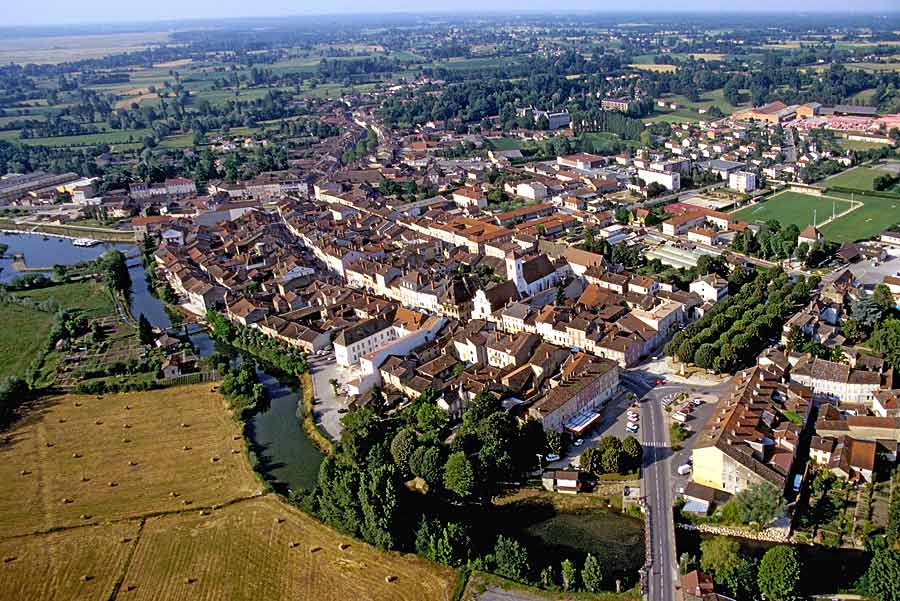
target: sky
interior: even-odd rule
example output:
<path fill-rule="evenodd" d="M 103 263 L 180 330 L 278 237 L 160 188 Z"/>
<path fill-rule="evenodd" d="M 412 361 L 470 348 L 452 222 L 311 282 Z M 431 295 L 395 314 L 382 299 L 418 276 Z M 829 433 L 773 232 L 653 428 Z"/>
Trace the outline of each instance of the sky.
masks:
<path fill-rule="evenodd" d="M 102 23 L 200 18 L 204 19 L 345 13 L 449 11 L 553 11 L 566 10 L 666 12 L 682 11 L 773 12 L 898 12 L 900 5 L 894 0 L 858 0 L 854 2 L 843 0 L 756 0 L 752 2 L 728 0 L 645 0 L 639 3 L 622 3 L 611 0 L 497 0 L 486 4 L 481 0 L 455 0 L 451 2 L 436 0 L 340 0 L 259 0 L 252 2 L 245 0 L 152 0 L 148 2 L 129 0 L 1 0 L 4 26 L 82 23 Z"/>

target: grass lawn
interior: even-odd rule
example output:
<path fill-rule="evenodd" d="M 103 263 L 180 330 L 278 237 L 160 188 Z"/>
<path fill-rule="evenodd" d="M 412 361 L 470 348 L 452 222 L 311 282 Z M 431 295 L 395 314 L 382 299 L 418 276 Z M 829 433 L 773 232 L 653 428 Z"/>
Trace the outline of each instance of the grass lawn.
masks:
<path fill-rule="evenodd" d="M 689 123 L 698 121 L 700 116 L 696 118 L 687 117 L 672 113 L 662 113 L 641 119 L 646 123 L 666 122 L 669 123 Z"/>
<path fill-rule="evenodd" d="M 518 138 L 504 137 L 493 137 L 487 139 L 488 142 L 494 150 L 503 151 L 521 149 L 524 141 Z"/>
<path fill-rule="evenodd" d="M 784 224 L 796 224 L 801 230 L 813 223 L 813 214 L 815 209 L 817 222 L 821 223 L 831 215 L 833 207 L 833 202 L 836 203 L 836 214 L 850 208 L 850 203 L 845 200 L 833 197 L 820 197 L 789 191 L 784 191 L 773 196 L 761 203 L 742 209 L 733 215 L 738 219 L 752 223 L 763 223 L 769 220 L 776 220 Z"/>
<path fill-rule="evenodd" d="M 876 178 L 882 175 L 889 174 L 889 172 L 868 167 L 857 167 L 828 178 L 821 182 L 825 187 L 839 186 L 863 190 L 874 190 L 873 183 Z"/>
<path fill-rule="evenodd" d="M 821 228 L 822 232 L 827 239 L 839 242 L 865 240 L 876 235 L 900 221 L 900 199 L 892 199 L 856 196 L 855 200 L 863 202 L 863 206 L 842 218 Z"/>
<path fill-rule="evenodd" d="M 66 284 L 40 289 L 17 292 L 17 296 L 30 298 L 37 302 L 43 301 L 49 298 L 54 298 L 61 309 L 79 309 L 85 312 L 89 317 L 97 317 L 112 314 L 113 310 L 112 300 L 106 287 L 100 283 L 89 281 Z"/>
<path fill-rule="evenodd" d="M 0 304 L 0 364 L 0 380 L 15 375 L 22 375 L 31 363 L 42 351 L 54 322 L 54 318 L 52 314 L 34 310 L 13 304 Z"/>
<path fill-rule="evenodd" d="M 880 148 L 885 146 L 885 143 L 864 141 L 860 140 L 852 140 L 844 138 L 839 141 L 840 145 L 851 150 L 862 151 Z"/>

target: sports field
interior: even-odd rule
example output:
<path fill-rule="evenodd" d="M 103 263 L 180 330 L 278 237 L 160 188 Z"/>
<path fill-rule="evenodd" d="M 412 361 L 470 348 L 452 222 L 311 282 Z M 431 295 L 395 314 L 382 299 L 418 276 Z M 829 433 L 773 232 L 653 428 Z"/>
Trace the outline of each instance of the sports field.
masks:
<path fill-rule="evenodd" d="M 776 220 L 784 224 L 796 224 L 801 230 L 813 223 L 814 213 L 817 223 L 821 223 L 830 217 L 833 211 L 838 214 L 847 210 L 851 207 L 851 203 L 847 200 L 831 196 L 821 197 L 788 191 L 784 191 L 773 196 L 763 202 L 736 212 L 734 216 L 738 219 L 752 223 L 763 223 L 770 220 Z"/>
<path fill-rule="evenodd" d="M 866 167 L 856 167 L 824 180 L 820 183 L 827 188 L 837 186 L 862 190 L 874 190 L 873 183 L 876 178 L 882 175 L 890 175 L 889 171 Z"/>

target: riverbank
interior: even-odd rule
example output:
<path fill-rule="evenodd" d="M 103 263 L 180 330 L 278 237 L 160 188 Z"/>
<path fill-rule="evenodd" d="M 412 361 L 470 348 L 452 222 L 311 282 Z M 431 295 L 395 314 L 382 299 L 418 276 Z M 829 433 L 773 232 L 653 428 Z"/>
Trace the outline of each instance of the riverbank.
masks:
<path fill-rule="evenodd" d="M 314 409 L 315 403 L 314 388 L 311 374 L 308 371 L 300 376 L 303 413 L 303 418 L 302 422 L 304 431 L 309 438 L 324 454 L 328 455 L 332 453 L 333 449 L 333 443 L 318 426 L 315 420 L 315 413 Z"/>
<path fill-rule="evenodd" d="M 66 225 L 57 225 L 25 222 L 20 223 L 0 218 L 0 232 L 17 234 L 26 233 L 34 233 L 70 239 L 89 238 L 103 242 L 124 243 L 134 243 L 135 237 L 133 232 L 113 229 L 84 226 Z"/>

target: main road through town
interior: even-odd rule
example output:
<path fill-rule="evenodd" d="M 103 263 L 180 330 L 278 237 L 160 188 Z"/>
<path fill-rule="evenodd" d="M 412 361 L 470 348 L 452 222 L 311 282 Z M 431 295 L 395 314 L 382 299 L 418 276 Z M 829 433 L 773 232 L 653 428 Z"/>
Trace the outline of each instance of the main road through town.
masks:
<path fill-rule="evenodd" d="M 673 601 L 675 596 L 674 580 L 676 573 L 673 508 L 673 495 L 669 461 L 671 454 L 666 418 L 661 398 L 656 394 L 647 395 L 652 386 L 638 375 L 628 373 L 622 383 L 640 399 L 642 444 L 644 448 L 642 475 L 642 494 L 646 504 L 649 553 L 649 562 L 644 578 L 649 601 Z"/>

